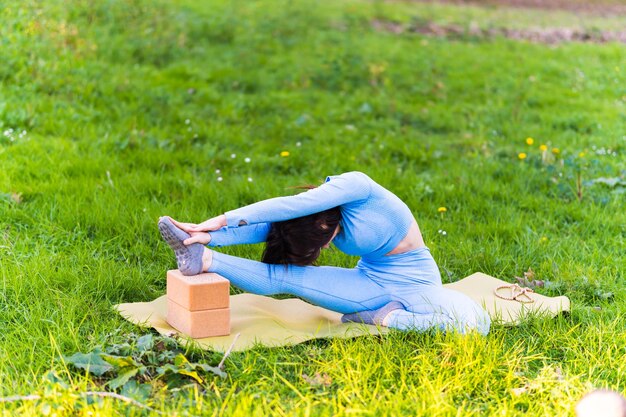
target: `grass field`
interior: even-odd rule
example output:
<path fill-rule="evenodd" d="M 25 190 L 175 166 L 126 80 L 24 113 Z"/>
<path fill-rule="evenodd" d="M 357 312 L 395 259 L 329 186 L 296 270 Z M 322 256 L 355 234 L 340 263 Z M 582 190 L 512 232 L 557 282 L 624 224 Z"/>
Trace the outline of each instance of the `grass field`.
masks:
<path fill-rule="evenodd" d="M 624 22 L 623 17 L 584 17 L 561 11 L 544 12 L 402 2 L 225 1 L 29 0 L 0 2 L 0 396 L 38 395 L 41 399 L 0 402 L 4 415 L 301 415 L 570 416 L 578 399 L 593 388 L 604 387 L 626 393 L 626 209 L 626 55 L 623 44 L 566 43 L 552 46 L 503 39 L 441 38 L 377 30 L 372 21 L 474 22 L 485 27 L 574 26 L 612 30 Z M 350 340 L 320 340 L 281 349 L 259 348 L 227 357 L 224 378 L 205 375 L 205 382 L 171 389 L 160 378 L 125 394 L 151 407 L 152 411 L 116 399 L 80 396 L 87 391 L 113 391 L 100 379 L 67 365 L 62 356 L 108 348 L 149 332 L 123 321 L 110 307 L 118 302 L 149 301 L 165 292 L 165 274 L 176 262 L 155 227 L 160 214 L 195 222 L 257 200 L 290 193 L 288 186 L 320 182 L 326 175 L 360 169 L 402 198 L 412 209 L 447 283 L 479 271 L 510 281 L 531 268 L 546 285 L 541 294 L 570 296 L 573 308 L 569 318 L 535 318 L 513 328 L 495 325 L 487 337 L 393 332 L 381 338 L 367 337 Z M 320 263 L 351 267 L 357 260 L 334 250 L 324 252 Z M 189 348 L 183 354 L 196 361 L 216 366 L 223 355 Z M 225 248 L 224 252 L 258 259 L 262 248 L 250 246 Z"/>

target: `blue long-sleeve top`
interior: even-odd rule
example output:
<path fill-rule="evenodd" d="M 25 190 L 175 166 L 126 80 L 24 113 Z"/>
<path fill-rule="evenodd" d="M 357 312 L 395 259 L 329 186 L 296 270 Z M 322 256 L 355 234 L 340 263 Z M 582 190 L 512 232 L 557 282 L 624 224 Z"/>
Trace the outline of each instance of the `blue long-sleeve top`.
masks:
<path fill-rule="evenodd" d="M 212 238 L 210 246 L 220 246 L 228 244 L 234 239 L 241 243 L 259 243 L 266 240 L 271 223 L 304 216 L 336 207 L 340 208 L 341 214 L 340 231 L 333 240 L 333 244 L 339 249 L 347 254 L 370 258 L 382 256 L 394 249 L 407 234 L 413 221 L 413 216 L 408 206 L 392 193 L 361 172 L 349 172 L 340 175 L 327 177 L 326 182 L 318 187 L 293 196 L 278 197 L 251 204 L 238 209 L 226 212 L 227 226 L 216 233 L 211 231 Z"/>

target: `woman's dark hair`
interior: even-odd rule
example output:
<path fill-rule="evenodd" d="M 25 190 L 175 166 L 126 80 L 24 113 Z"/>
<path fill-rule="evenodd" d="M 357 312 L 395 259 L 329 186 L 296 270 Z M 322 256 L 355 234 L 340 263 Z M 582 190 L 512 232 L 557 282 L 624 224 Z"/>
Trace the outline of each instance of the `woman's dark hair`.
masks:
<path fill-rule="evenodd" d="M 313 265 L 319 256 L 323 246 L 329 243 L 341 219 L 341 212 L 339 206 L 324 211 L 301 217 L 295 218 L 290 220 L 272 223 L 267 239 L 262 261 L 269 264 L 292 264 L 302 266 Z"/>

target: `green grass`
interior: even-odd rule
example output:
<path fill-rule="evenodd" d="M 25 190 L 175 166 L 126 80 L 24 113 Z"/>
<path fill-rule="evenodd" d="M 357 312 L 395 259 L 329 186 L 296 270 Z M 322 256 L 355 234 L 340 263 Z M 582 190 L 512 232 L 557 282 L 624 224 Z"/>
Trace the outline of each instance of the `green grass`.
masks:
<path fill-rule="evenodd" d="M 328 174 L 360 169 L 401 197 L 412 208 L 447 283 L 479 271 L 509 280 L 530 268 L 552 284 L 541 293 L 570 296 L 574 310 L 569 318 L 536 318 L 514 328 L 495 326 L 488 337 L 393 332 L 382 338 L 316 341 L 280 349 L 259 348 L 230 356 L 226 362 L 227 377 L 177 391 L 155 384 L 147 404 L 168 414 L 223 415 L 570 415 L 577 400 L 594 386 L 626 392 L 626 312 L 624 283 L 626 236 L 623 188 L 588 183 L 595 178 L 623 176 L 626 169 L 626 56 L 621 45 L 564 44 L 558 47 L 503 40 L 450 40 L 377 32 L 370 23 L 381 18 L 464 20 L 468 9 L 480 25 L 533 23 L 536 11 L 516 12 L 516 18 L 494 17 L 492 9 L 362 1 L 332 2 L 243 1 L 227 2 L 120 0 L 30 2 L 5 1 L 0 6 L 0 130 L 0 155 L 0 396 L 38 394 L 45 400 L 2 404 L 4 414 L 42 415 L 142 415 L 151 413 L 110 399 L 91 401 L 76 398 L 73 393 L 102 388 L 99 381 L 67 368 L 60 356 L 121 342 L 139 329 L 122 320 L 110 307 L 115 303 L 151 300 L 165 292 L 164 272 L 176 265 L 155 226 L 159 214 L 196 222 L 253 201 L 289 193 L 288 186 L 321 181 Z M 333 250 L 323 254 L 322 262 L 351 268 L 357 260 Z M 258 259 L 259 247 L 232 247 L 225 252 Z M 215 365 L 221 355 L 190 350 L 188 354 Z M 331 385 L 313 385 L 301 375 L 327 374 Z M 50 369 L 62 377 L 68 388 L 46 382 Z M 615 28 L 615 20 L 594 18 L 594 28 Z M 542 162 L 540 144 L 561 151 Z M 554 25 L 568 25 L 573 16 L 558 12 Z M 582 200 L 575 194 L 578 174 L 582 179 Z M 449 208 L 443 217 L 436 211 L 441 205 Z"/>

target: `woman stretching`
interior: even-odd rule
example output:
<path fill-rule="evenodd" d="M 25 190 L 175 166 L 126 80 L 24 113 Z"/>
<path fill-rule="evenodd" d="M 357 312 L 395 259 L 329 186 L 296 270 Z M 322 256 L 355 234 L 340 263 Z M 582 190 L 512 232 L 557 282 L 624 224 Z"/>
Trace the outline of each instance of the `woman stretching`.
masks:
<path fill-rule="evenodd" d="M 443 287 L 438 267 L 424 242 L 417 224 L 409 208 L 396 196 L 359 171 L 326 178 L 325 184 L 297 195 L 264 200 L 226 213 L 197 224 L 179 222 L 168 217 L 159 218 L 159 228 L 162 236 L 175 252 L 179 269 L 185 275 L 214 272 L 230 280 L 232 284 L 248 292 L 264 295 L 286 293 L 298 296 L 314 304 L 343 314 L 342 322 L 354 321 L 400 329 L 426 330 L 431 329 L 465 332 L 475 330 L 482 334 L 488 334 L 490 321 L 486 312 L 466 295 Z M 327 248 L 331 242 L 344 253 L 362 257 L 353 269 L 325 266 L 313 266 L 322 248 Z M 266 242 L 262 263 L 213 251 L 204 246 L 214 247 Z"/>

